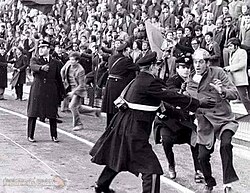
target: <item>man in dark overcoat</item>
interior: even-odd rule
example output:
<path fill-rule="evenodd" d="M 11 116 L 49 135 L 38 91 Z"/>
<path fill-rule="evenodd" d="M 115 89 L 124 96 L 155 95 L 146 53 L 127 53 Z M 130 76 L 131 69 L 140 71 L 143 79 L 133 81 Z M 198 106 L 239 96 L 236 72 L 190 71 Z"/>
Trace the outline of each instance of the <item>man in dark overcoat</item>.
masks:
<path fill-rule="evenodd" d="M 112 181 L 119 172 L 124 171 L 128 171 L 138 176 L 140 172 L 142 175 L 142 185 L 143 193 L 160 193 L 160 176 L 163 172 L 158 159 L 152 149 L 149 139 L 154 118 L 162 100 L 174 105 L 178 105 L 184 109 L 194 111 L 200 106 L 205 107 L 209 107 L 208 99 L 206 100 L 200 101 L 178 93 L 176 91 L 168 89 L 164 83 L 154 75 L 158 72 L 158 67 L 154 64 L 156 61 L 157 52 L 152 52 L 139 60 L 137 62 L 141 69 L 139 74 L 132 83 L 128 85 L 126 93 L 123 95 L 126 102 L 125 108 L 121 108 L 119 112 L 117 113 L 104 133 L 98 140 L 90 152 L 92 157 L 91 161 L 100 165 L 106 165 L 97 182 L 97 186 L 95 188 L 96 193 L 107 192 L 114 192 L 108 188 Z"/>
<path fill-rule="evenodd" d="M 23 99 L 23 85 L 25 84 L 26 80 L 26 70 L 29 65 L 29 63 L 28 59 L 26 55 L 24 55 L 24 51 L 22 47 L 16 47 L 15 50 L 15 54 L 16 56 L 13 68 L 14 69 L 13 76 L 13 77 L 18 73 L 19 73 L 17 81 L 14 87 L 15 87 L 16 95 L 16 100 L 18 100 L 22 101 Z"/>
<path fill-rule="evenodd" d="M 173 149 L 174 144 L 182 144 L 186 143 L 190 145 L 194 165 L 195 173 L 194 178 L 196 183 L 202 182 L 203 178 L 201 172 L 201 168 L 198 159 L 198 147 L 195 142 L 196 134 L 196 126 L 194 123 L 195 115 L 189 115 L 189 112 L 180 109 L 167 103 L 163 103 L 161 113 L 158 113 L 154 122 L 154 131 L 156 144 L 162 142 L 163 147 L 168 161 L 169 167 L 169 176 L 172 180 L 176 178 L 176 172 L 175 168 L 176 164 Z M 165 82 L 169 89 L 173 89 L 181 93 L 185 92 L 186 81 L 188 77 L 190 72 L 190 68 L 192 64 L 192 60 L 191 56 L 188 57 L 184 56 L 176 59 L 176 74 L 171 77 Z"/>
<path fill-rule="evenodd" d="M 0 45 L 0 100 L 5 100 L 4 95 L 5 88 L 7 87 L 7 67 L 8 67 L 6 58 L 6 54 L 5 50 L 4 45 Z"/>
<path fill-rule="evenodd" d="M 105 89 L 104 98 L 103 96 L 102 111 L 106 113 L 107 113 L 107 127 L 113 117 L 118 111 L 118 110 L 113 103 L 116 98 L 121 94 L 121 92 L 130 81 L 134 78 L 135 78 L 136 72 L 137 71 L 139 70 L 138 66 L 134 64 L 132 60 L 129 56 L 130 52 L 130 48 L 129 48 L 127 43 L 121 45 L 121 46 L 117 48 L 118 54 L 111 56 L 108 62 L 108 67 L 109 73 L 107 83 Z"/>
<path fill-rule="evenodd" d="M 60 73 L 60 62 L 49 55 L 50 47 L 49 43 L 43 40 L 41 40 L 38 47 L 39 51 L 39 57 L 33 57 L 30 63 L 30 67 L 33 72 L 34 80 L 30 90 L 27 113 L 28 117 L 28 139 L 30 142 L 34 142 L 34 134 L 36 122 L 37 117 L 43 117 L 49 119 L 50 127 L 50 133 L 53 141 L 58 143 L 57 134 L 57 124 L 56 119 L 59 101 L 63 96 L 65 92 L 64 89 Z"/>

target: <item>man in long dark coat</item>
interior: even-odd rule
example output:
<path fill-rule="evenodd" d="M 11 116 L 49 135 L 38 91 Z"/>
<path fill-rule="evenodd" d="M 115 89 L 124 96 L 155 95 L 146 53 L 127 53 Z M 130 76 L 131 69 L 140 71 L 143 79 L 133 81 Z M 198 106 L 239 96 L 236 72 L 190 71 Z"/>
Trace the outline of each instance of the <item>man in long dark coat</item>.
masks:
<path fill-rule="evenodd" d="M 57 124 L 56 120 L 58 104 L 60 100 L 64 94 L 64 89 L 60 73 L 60 62 L 57 60 L 49 56 L 50 46 L 48 42 L 42 40 L 39 44 L 39 57 L 33 57 L 30 63 L 30 67 L 33 72 L 34 78 L 33 84 L 32 84 L 29 97 L 27 114 L 28 116 L 28 139 L 30 142 L 34 142 L 34 134 L 36 122 L 37 117 L 41 117 L 48 118 L 50 123 L 50 131 L 53 142 L 57 142 Z"/>
<path fill-rule="evenodd" d="M 136 74 L 135 72 L 139 70 L 138 66 L 137 66 L 133 63 L 132 59 L 128 57 L 130 52 L 129 49 L 130 49 L 126 43 L 121 45 L 121 46 L 117 48 L 118 54 L 111 56 L 109 60 L 108 65 L 109 74 L 103 99 L 102 107 L 102 111 L 107 113 L 107 127 L 113 117 L 118 111 L 118 110 L 113 103 L 116 98 L 121 94 L 121 92 L 130 81 L 134 78 Z"/>
<path fill-rule="evenodd" d="M 210 107 L 214 106 L 214 102 L 208 105 L 209 100 L 205 98 L 202 102 L 184 95 L 178 94 L 176 91 L 168 89 L 162 81 L 154 76 L 158 71 L 158 67 L 152 65 L 156 60 L 156 52 L 153 52 L 138 60 L 141 71 L 129 87 L 124 96 L 127 105 L 127 109 L 120 110 L 112 120 L 108 128 L 95 144 L 89 154 L 93 157 L 91 161 L 100 165 L 106 165 L 97 182 L 97 185 L 95 189 L 96 193 L 106 192 L 109 193 L 114 191 L 109 189 L 109 187 L 112 181 L 119 172 L 124 171 L 128 171 L 138 176 L 141 172 L 143 181 L 142 184 L 143 193 L 160 193 L 160 176 L 163 172 L 159 162 L 149 142 L 149 138 L 151 131 L 153 121 L 155 117 L 156 111 L 159 107 L 161 100 L 167 101 L 168 103 L 177 105 L 188 110 L 195 111 L 199 106 L 204 107 Z"/>
<path fill-rule="evenodd" d="M 5 88 L 7 87 L 7 65 L 8 67 L 7 63 L 5 50 L 4 45 L 0 45 L 0 100 L 5 100 L 4 95 Z"/>

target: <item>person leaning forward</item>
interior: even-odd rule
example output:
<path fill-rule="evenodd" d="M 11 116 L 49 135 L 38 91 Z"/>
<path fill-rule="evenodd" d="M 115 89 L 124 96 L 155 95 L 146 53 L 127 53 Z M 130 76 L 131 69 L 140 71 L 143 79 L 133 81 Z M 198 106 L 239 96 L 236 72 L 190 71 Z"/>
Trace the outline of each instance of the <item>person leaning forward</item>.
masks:
<path fill-rule="evenodd" d="M 115 115 L 110 124 L 101 137 L 97 141 L 89 153 L 92 157 L 91 161 L 99 165 L 104 165 L 106 166 L 98 178 L 95 189 L 95 193 L 108 192 L 115 192 L 109 188 L 112 181 L 119 172 L 128 171 L 136 175 L 142 174 L 142 193 L 160 193 L 160 176 L 163 172 L 157 157 L 153 151 L 149 141 L 152 125 L 157 110 L 162 100 L 174 105 L 177 105 L 183 108 L 194 112 L 199 107 L 212 107 L 216 104 L 206 99 L 202 101 L 180 94 L 173 90 L 168 89 L 164 83 L 155 76 L 158 72 L 158 66 L 155 65 L 156 59 L 156 52 L 153 52 L 145 56 L 136 62 L 140 68 L 140 72 L 130 85 L 124 97 L 128 108 L 125 110 L 121 110 Z"/>
<path fill-rule="evenodd" d="M 65 91 L 63 85 L 60 73 L 60 62 L 49 55 L 50 47 L 49 43 L 43 40 L 41 40 L 38 45 L 39 57 L 35 57 L 31 58 L 30 67 L 33 72 L 34 80 L 31 86 L 28 103 L 27 113 L 28 119 L 28 139 L 30 142 L 34 142 L 34 134 L 36 123 L 37 117 L 43 117 L 49 119 L 50 127 L 50 131 L 51 137 L 54 142 L 58 142 L 57 135 L 57 124 L 56 119 L 58 107 L 59 100 L 65 95 Z"/>
<path fill-rule="evenodd" d="M 189 114 L 189 111 L 185 111 L 179 108 L 178 106 L 176 107 L 164 102 L 161 107 L 159 114 L 158 112 L 154 124 L 154 135 L 156 144 L 161 143 L 163 147 L 169 165 L 169 176 L 172 180 L 176 178 L 176 171 L 175 155 L 173 151 L 173 146 L 176 144 L 181 144 L 188 143 L 191 149 L 194 166 L 195 172 L 194 178 L 196 183 L 199 183 L 203 181 L 203 176 L 201 172 L 201 168 L 198 159 L 198 145 L 196 145 L 196 126 L 194 123 L 195 116 Z M 185 92 L 186 82 L 190 73 L 190 68 L 192 64 L 192 60 L 191 56 L 185 56 L 177 58 L 176 63 L 176 74 L 169 78 L 166 83 L 169 89 L 174 89 L 181 93 Z"/>
<path fill-rule="evenodd" d="M 214 149 L 216 138 L 220 139 L 220 152 L 222 164 L 224 191 L 226 193 L 231 192 L 231 183 L 237 181 L 238 177 L 233 166 L 232 137 L 238 128 L 238 124 L 233 113 L 229 103 L 230 100 L 235 100 L 238 94 L 235 85 L 230 80 L 222 68 L 213 66 L 210 65 L 210 55 L 205 49 L 199 49 L 194 52 L 193 57 L 194 70 L 189 78 L 186 90 L 190 96 L 200 99 L 206 97 L 210 97 L 216 101 L 216 105 L 212 108 L 208 109 L 200 108 L 196 110 L 196 116 L 198 124 L 197 127 L 197 143 L 199 146 L 199 156 L 198 156 L 203 174 L 204 175 L 206 184 L 203 193 L 211 193 L 215 185 L 216 187 L 216 181 L 212 174 L 210 159 Z"/>

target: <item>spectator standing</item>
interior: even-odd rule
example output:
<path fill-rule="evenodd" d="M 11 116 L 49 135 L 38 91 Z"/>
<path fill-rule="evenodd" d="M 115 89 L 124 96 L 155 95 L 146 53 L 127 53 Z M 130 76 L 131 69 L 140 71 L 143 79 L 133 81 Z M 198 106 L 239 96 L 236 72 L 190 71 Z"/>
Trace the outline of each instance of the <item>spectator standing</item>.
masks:
<path fill-rule="evenodd" d="M 25 56 L 24 51 L 22 47 L 14 47 L 14 57 L 15 55 L 13 69 L 14 70 L 13 75 L 14 77 L 18 72 L 18 78 L 14 86 L 15 88 L 16 96 L 16 100 L 18 100 L 22 101 L 23 99 L 23 84 L 25 84 L 26 80 L 26 70 L 29 65 L 28 63 L 28 59 L 26 55 Z"/>
<path fill-rule="evenodd" d="M 7 88 L 7 66 L 8 68 L 6 54 L 5 48 L 3 44 L 1 44 L 0 47 L 0 100 L 7 100 L 4 97 L 5 88 Z"/>
<path fill-rule="evenodd" d="M 247 53 L 245 49 L 240 48 L 241 44 L 239 39 L 237 38 L 230 38 L 228 42 L 228 48 L 230 53 L 229 62 L 229 66 L 224 67 L 225 70 L 231 74 L 232 80 L 236 87 L 239 93 L 240 98 L 246 109 L 249 115 L 250 111 L 250 100 L 249 95 L 250 91 L 248 79 L 247 70 Z"/>

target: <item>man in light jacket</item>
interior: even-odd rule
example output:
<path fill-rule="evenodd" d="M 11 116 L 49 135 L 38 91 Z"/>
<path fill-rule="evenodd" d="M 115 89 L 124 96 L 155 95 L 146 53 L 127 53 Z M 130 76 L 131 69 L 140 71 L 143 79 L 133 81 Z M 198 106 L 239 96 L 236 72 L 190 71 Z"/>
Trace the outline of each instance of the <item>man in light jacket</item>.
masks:
<path fill-rule="evenodd" d="M 250 102 L 249 95 L 250 91 L 249 86 L 247 71 L 247 54 L 246 50 L 240 48 L 241 44 L 240 40 L 237 38 L 230 38 L 228 44 L 228 48 L 230 52 L 229 62 L 229 66 L 224 67 L 225 70 L 230 73 L 233 82 L 237 88 L 238 92 L 239 92 L 239 96 L 246 109 L 249 115 L 250 111 Z"/>

